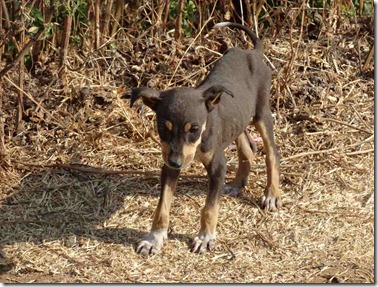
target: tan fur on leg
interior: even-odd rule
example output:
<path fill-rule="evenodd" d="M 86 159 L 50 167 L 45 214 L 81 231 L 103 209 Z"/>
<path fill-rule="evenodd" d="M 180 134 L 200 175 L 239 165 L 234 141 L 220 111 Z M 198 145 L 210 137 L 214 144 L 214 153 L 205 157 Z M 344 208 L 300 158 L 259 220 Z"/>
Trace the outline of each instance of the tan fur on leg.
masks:
<path fill-rule="evenodd" d="M 261 136 L 262 137 L 266 154 L 267 176 L 267 186 L 265 191 L 265 195 L 263 199 L 263 207 L 273 211 L 281 206 L 280 194 L 279 185 L 279 161 L 275 144 L 273 140 L 273 131 L 268 132 L 266 126 L 264 122 L 260 120 L 254 123 Z"/>
<path fill-rule="evenodd" d="M 236 140 L 235 142 L 237 147 L 238 157 L 238 167 L 235 178 L 230 184 L 231 185 L 237 187 L 242 188 L 247 184 L 247 180 L 254 157 L 254 155 L 250 146 L 249 141 L 244 131 Z"/>

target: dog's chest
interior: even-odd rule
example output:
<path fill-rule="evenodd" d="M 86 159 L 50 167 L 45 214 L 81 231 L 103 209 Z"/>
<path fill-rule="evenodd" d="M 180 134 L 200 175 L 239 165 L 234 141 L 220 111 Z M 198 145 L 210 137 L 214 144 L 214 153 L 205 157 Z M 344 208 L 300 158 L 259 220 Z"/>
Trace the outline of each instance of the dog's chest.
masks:
<path fill-rule="evenodd" d="M 208 121 L 208 125 L 205 131 L 203 136 L 201 145 L 205 147 L 204 151 L 208 149 L 206 147 L 210 146 L 215 148 L 218 147 L 224 148 L 237 138 L 246 128 L 250 122 L 251 117 L 249 113 L 245 112 L 241 112 L 239 109 L 228 111 L 225 109 L 219 108 L 211 117 Z"/>

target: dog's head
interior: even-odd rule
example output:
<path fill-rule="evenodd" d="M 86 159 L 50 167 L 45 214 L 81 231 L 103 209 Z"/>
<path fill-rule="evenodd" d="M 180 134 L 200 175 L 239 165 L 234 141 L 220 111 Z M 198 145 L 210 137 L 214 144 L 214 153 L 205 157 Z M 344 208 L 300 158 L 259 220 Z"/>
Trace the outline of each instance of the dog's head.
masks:
<path fill-rule="evenodd" d="M 201 142 L 202 135 L 206 128 L 206 122 L 208 113 L 212 111 L 219 102 L 223 93 L 233 94 L 221 85 L 214 85 L 204 90 L 189 88 L 176 88 L 165 91 L 159 91 L 146 87 L 136 88 L 132 90 L 130 105 L 132 107 L 134 103 L 137 99 L 142 98 L 144 104 L 150 107 L 156 113 L 157 127 L 161 143 L 163 160 L 167 166 L 175 169 L 179 169 L 187 167 L 194 157 L 198 146 Z"/>

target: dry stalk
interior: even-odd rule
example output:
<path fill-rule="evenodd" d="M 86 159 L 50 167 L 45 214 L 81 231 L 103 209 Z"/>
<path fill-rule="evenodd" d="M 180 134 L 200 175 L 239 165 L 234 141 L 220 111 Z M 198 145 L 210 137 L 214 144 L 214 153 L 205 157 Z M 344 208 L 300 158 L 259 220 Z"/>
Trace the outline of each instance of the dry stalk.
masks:
<path fill-rule="evenodd" d="M 24 56 L 29 50 L 32 45 L 36 42 L 43 32 L 45 30 L 41 29 L 32 37 L 22 49 L 17 56 L 10 64 L 3 68 L 0 72 L 0 79 L 10 70 L 20 61 L 22 60 Z"/>
<path fill-rule="evenodd" d="M 208 20 L 205 22 L 201 29 L 197 34 L 196 36 L 185 51 L 176 66 L 175 70 L 170 79 L 167 85 L 169 87 L 179 68 L 185 56 L 189 50 L 201 34 L 203 30 L 206 26 L 208 22 L 212 20 L 212 16 L 215 10 L 215 9 L 217 2 L 217 0 L 214 4 L 213 9 Z"/>
<path fill-rule="evenodd" d="M 49 116 L 49 118 L 53 119 L 56 121 L 55 123 L 62 127 L 67 128 L 67 126 L 56 118 L 45 108 L 28 93 L 20 89 L 20 87 L 19 87 L 6 76 L 2 77 L 11 85 L 19 91 L 23 91 L 21 92 L 27 97 L 35 104 L 44 112 Z"/>
<path fill-rule="evenodd" d="M 18 91 L 17 98 L 17 110 L 16 123 L 16 127 L 15 129 L 17 134 L 21 131 L 21 127 L 23 112 L 24 112 L 23 101 L 23 95 L 22 91 L 24 90 L 24 61 L 22 57 L 19 62 L 19 84 L 20 90 Z M 22 26 L 25 26 L 24 12 L 25 6 L 24 0 L 22 0 L 21 3 L 21 10 L 20 14 L 21 18 L 20 19 Z M 25 31 L 24 29 L 21 33 L 20 38 L 20 42 L 23 43 L 25 42 Z"/>
<path fill-rule="evenodd" d="M 178 0 L 177 15 L 175 30 L 174 37 L 176 41 L 180 41 L 180 39 L 182 31 L 182 16 L 184 4 L 184 0 Z"/>
<path fill-rule="evenodd" d="M 157 19 L 154 26 L 156 26 L 155 27 L 154 35 L 159 35 L 158 31 L 159 32 L 163 31 L 163 12 L 166 4 L 166 0 L 158 0 L 160 1 L 156 4 L 158 5 L 156 15 L 157 13 Z"/>
<path fill-rule="evenodd" d="M 4 92 L 1 83 L 0 84 L 0 163 L 4 161 L 6 155 L 5 138 L 4 129 L 5 115 L 3 109 L 3 98 Z"/>
<path fill-rule="evenodd" d="M 117 0 L 115 6 L 115 14 L 114 19 L 110 36 L 113 37 L 116 33 L 117 30 L 120 25 L 120 21 L 123 14 L 124 0 Z"/>
<path fill-rule="evenodd" d="M 316 155 L 320 154 L 329 153 L 335 151 L 344 149 L 345 150 L 361 145 L 365 143 L 370 142 L 373 140 L 372 136 L 362 141 L 346 146 L 342 146 L 328 149 L 316 151 L 303 152 L 295 155 L 284 158 L 281 159 L 282 162 L 290 160 L 297 158 L 304 157 L 310 155 Z"/>
<path fill-rule="evenodd" d="M 251 1 L 249 0 L 245 0 L 246 9 L 247 17 L 247 22 L 249 27 L 253 27 L 254 22 L 253 19 L 252 12 L 252 8 Z M 257 2 L 253 1 L 253 10 L 255 13 L 256 9 L 256 3 Z M 256 31 L 255 31 L 257 36 L 258 36 L 258 32 Z M 255 27 L 256 29 L 256 26 Z"/>
<path fill-rule="evenodd" d="M 101 1 L 95 1 L 94 10 L 95 20 L 94 18 L 95 24 L 95 49 L 98 50 L 101 45 L 102 42 L 100 30 L 100 15 L 101 5 Z"/>
<path fill-rule="evenodd" d="M 357 115 L 360 120 L 364 125 L 367 129 L 370 129 L 370 127 L 366 121 L 366 120 L 363 119 L 360 113 L 354 106 L 355 105 L 351 105 L 352 108 Z"/>
<path fill-rule="evenodd" d="M 103 18 L 104 18 L 102 28 L 101 26 L 101 31 L 103 35 L 103 36 L 107 37 L 109 36 L 109 32 L 110 20 L 112 12 L 113 0 L 107 0 L 106 7 L 104 14 L 105 14 Z"/>
<path fill-rule="evenodd" d="M 344 153 L 348 156 L 351 156 L 364 154 L 374 152 L 374 148 L 365 150 L 351 152 L 349 153 Z"/>
<path fill-rule="evenodd" d="M 170 0 L 166 0 L 165 3 L 166 1 L 164 13 L 165 15 L 163 20 L 162 27 L 163 31 L 165 31 L 168 20 L 169 14 Z"/>
<path fill-rule="evenodd" d="M 318 118 L 318 121 L 321 122 L 332 122 L 336 123 L 349 127 L 353 129 L 358 130 L 365 133 L 370 135 L 374 134 L 373 132 L 369 131 L 366 130 L 349 124 L 345 122 L 335 119 L 331 118 L 327 118 L 321 117 L 323 118 Z"/>
<path fill-rule="evenodd" d="M 61 49 L 60 62 L 59 73 L 59 77 L 63 84 L 64 87 L 66 84 L 65 73 L 66 75 L 66 63 L 69 46 L 69 41 L 71 33 L 72 23 L 72 18 L 71 11 L 69 11 L 64 19 L 63 24 L 63 35 L 61 41 Z M 71 1 L 66 0 L 62 2 L 66 5 L 71 3 Z M 68 7 L 69 10 L 72 7 Z"/>
<path fill-rule="evenodd" d="M 3 19 L 3 5 L 1 2 L 0 7 L 0 19 Z M 4 48 L 3 49 L 3 44 L 1 44 L 0 47 L 0 59 L 2 59 L 3 50 Z M 0 21 L 0 31 L 3 31 L 3 26 L 2 22 L 4 21 Z"/>
<path fill-rule="evenodd" d="M 362 68 L 362 70 L 363 72 L 367 70 L 369 67 L 374 54 L 374 43 L 371 47 L 367 57 L 365 61 L 365 63 Z"/>
<path fill-rule="evenodd" d="M 5 27 L 9 32 L 11 29 L 11 25 L 8 10 L 6 5 L 5 0 L 1 0 L 2 11 L 3 17 L 4 15 L 4 21 Z M 11 35 L 11 40 L 17 52 L 21 51 L 20 50 L 18 43 L 13 35 Z M 3 19 L 2 17 L 1 19 Z M 0 77 L 1 79 L 1 75 Z"/>

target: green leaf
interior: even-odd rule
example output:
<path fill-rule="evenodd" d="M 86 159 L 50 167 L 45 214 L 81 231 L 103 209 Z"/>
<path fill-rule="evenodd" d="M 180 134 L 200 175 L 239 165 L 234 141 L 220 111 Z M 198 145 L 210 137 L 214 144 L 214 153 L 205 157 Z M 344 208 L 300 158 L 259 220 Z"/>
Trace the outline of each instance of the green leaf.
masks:
<path fill-rule="evenodd" d="M 32 34 L 36 33 L 39 29 L 38 27 L 34 26 L 30 27 L 27 31 L 28 33 L 32 33 Z"/>

